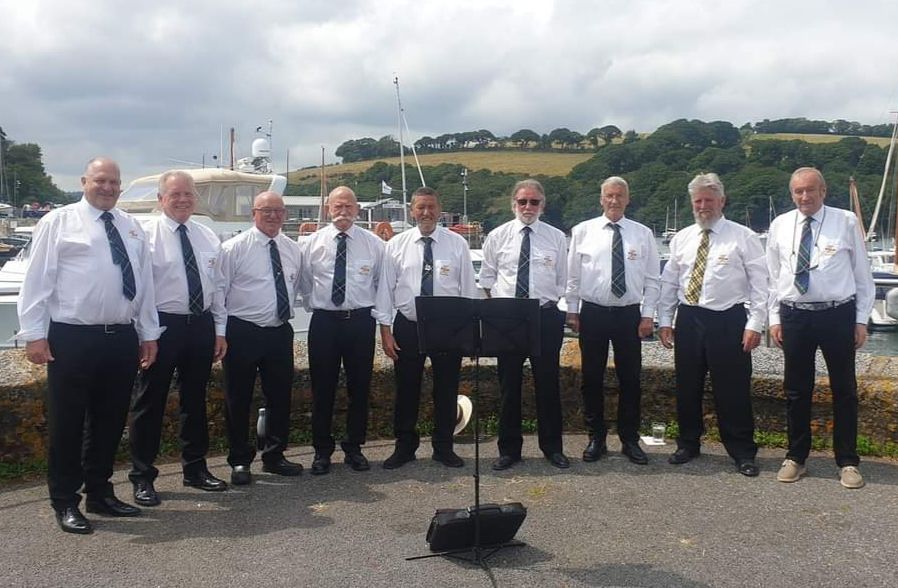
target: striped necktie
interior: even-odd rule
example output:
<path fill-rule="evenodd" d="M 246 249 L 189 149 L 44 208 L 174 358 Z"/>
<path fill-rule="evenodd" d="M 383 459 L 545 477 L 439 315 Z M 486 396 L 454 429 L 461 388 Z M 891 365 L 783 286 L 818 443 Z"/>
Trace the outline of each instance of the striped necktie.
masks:
<path fill-rule="evenodd" d="M 614 296 L 620 298 L 627 292 L 624 257 L 620 225 L 616 223 L 610 223 L 614 233 L 612 243 L 612 278 L 611 289 Z"/>
<path fill-rule="evenodd" d="M 522 230 L 522 237 L 517 270 L 516 287 L 515 298 L 529 298 L 530 266 L 531 247 L 530 242 L 531 227 L 525 226 Z"/>
<path fill-rule="evenodd" d="M 204 307 L 204 293 L 195 255 L 187 234 L 187 229 L 184 224 L 180 224 L 177 229 L 180 235 L 180 240 L 185 267 L 188 289 L 188 304 L 190 315 L 199 315 L 203 313 Z"/>
<path fill-rule="evenodd" d="M 132 266 L 125 246 L 118 231 L 113 223 L 113 216 L 109 211 L 105 211 L 100 215 L 105 224 L 105 229 L 111 250 L 113 264 L 120 266 L 122 277 L 122 291 L 124 296 L 129 300 L 133 300 L 136 294 L 135 280 Z"/>
<path fill-rule="evenodd" d="M 338 239 L 336 252 L 332 290 L 332 302 L 337 306 L 342 305 L 345 300 L 346 292 L 346 273 L 347 251 L 347 235 L 344 231 L 335 236 Z"/>
<path fill-rule="evenodd" d="M 434 263 L 432 245 L 433 240 L 431 236 L 422 237 L 424 246 L 420 296 L 433 296 L 433 269 Z"/>
<path fill-rule="evenodd" d="M 272 239 L 269 243 L 271 264 L 275 283 L 277 302 L 277 314 L 279 319 L 284 322 L 290 320 L 290 303 L 285 281 L 279 250 L 276 242 Z"/>
<path fill-rule="evenodd" d="M 800 294 L 805 294 L 809 288 L 810 264 L 811 259 L 812 239 L 812 234 L 811 225 L 813 221 L 813 217 L 809 216 L 805 218 L 798 252 L 794 279 L 794 283 Z"/>
<path fill-rule="evenodd" d="M 698 248 L 691 276 L 685 292 L 685 299 L 688 304 L 693 305 L 697 305 L 701 294 L 709 249 L 710 241 L 710 229 L 703 229 L 701 242 Z"/>

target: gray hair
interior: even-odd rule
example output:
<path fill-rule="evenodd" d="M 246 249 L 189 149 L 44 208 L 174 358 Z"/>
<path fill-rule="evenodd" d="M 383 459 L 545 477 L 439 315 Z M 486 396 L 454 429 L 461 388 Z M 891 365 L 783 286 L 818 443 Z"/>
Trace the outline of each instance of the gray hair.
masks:
<path fill-rule="evenodd" d="M 603 181 L 600 187 L 600 193 L 604 193 L 606 186 L 618 186 L 623 187 L 628 197 L 630 192 L 629 186 L 626 180 L 621 177 L 617 176 L 611 176 Z"/>
<path fill-rule="evenodd" d="M 790 177 L 789 183 L 790 187 L 794 179 L 798 176 L 805 173 L 810 173 L 814 175 L 818 178 L 820 184 L 825 190 L 826 184 L 823 174 L 817 169 L 813 167 L 802 167 L 795 170 Z"/>
<path fill-rule="evenodd" d="M 160 196 L 165 193 L 166 182 L 171 178 L 180 178 L 186 180 L 192 191 L 195 195 L 197 193 L 194 180 L 190 174 L 183 170 L 169 170 L 162 173 L 159 178 L 158 189 L 158 193 Z"/>
<path fill-rule="evenodd" d="M 515 196 L 521 189 L 529 188 L 534 190 L 544 198 L 545 198 L 545 192 L 541 183 L 534 179 L 524 179 L 515 183 L 511 192 L 511 197 L 513 200 Z"/>
<path fill-rule="evenodd" d="M 691 198 L 699 191 L 709 191 L 715 193 L 718 197 L 725 198 L 726 195 L 723 184 L 719 177 L 716 173 L 710 172 L 696 175 L 688 185 L 688 191 Z"/>

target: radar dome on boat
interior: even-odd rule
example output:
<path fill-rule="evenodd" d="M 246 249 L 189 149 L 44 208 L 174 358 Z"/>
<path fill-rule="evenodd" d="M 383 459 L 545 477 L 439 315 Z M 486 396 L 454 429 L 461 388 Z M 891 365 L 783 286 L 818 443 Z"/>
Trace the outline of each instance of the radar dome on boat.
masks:
<path fill-rule="evenodd" d="M 253 157 L 270 157 L 270 145 L 267 139 L 263 138 L 257 138 L 252 142 L 251 151 Z"/>

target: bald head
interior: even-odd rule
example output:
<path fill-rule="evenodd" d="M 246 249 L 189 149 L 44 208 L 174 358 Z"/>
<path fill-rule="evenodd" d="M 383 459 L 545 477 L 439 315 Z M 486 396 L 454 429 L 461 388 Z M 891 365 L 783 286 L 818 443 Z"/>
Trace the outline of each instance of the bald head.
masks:
<path fill-rule="evenodd" d="M 85 199 L 95 208 L 106 211 L 114 208 L 121 193 L 121 176 L 118 164 L 111 159 L 103 157 L 97 157 L 88 162 L 81 180 L 82 187 Z"/>
<path fill-rule="evenodd" d="M 257 195 L 254 201 L 253 215 L 254 225 L 263 233 L 269 237 L 274 238 L 280 231 L 284 222 L 286 211 L 283 198 L 278 194 L 274 192 L 266 191 Z"/>
<path fill-rule="evenodd" d="M 355 193 L 349 188 L 345 186 L 339 186 L 331 191 L 327 199 L 327 207 L 328 215 L 337 230 L 342 232 L 348 230 L 353 224 L 359 213 L 359 207 Z"/>

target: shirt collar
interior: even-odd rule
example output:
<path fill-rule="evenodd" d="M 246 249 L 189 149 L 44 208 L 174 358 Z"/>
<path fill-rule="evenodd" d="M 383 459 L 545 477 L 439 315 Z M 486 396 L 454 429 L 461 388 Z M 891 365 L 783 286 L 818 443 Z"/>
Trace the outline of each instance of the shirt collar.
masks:
<path fill-rule="evenodd" d="M 253 226 L 249 231 L 254 239 L 259 243 L 263 245 L 267 246 L 271 240 L 277 240 L 282 233 L 283 232 L 279 232 L 274 238 L 270 237 L 264 233 L 255 226 Z"/>
<path fill-rule="evenodd" d="M 516 234 L 522 231 L 524 227 L 530 227 L 532 232 L 537 235 L 539 231 L 538 225 L 542 224 L 540 220 L 535 220 L 532 224 L 528 224 L 524 223 L 517 218 L 512 221 Z"/>
<path fill-rule="evenodd" d="M 105 211 L 97 208 L 90 204 L 86 197 L 82 196 L 81 204 L 82 203 L 90 217 L 96 220 L 100 220 L 101 215 L 105 212 L 110 212 L 115 218 L 116 214 L 116 209 L 114 208 L 108 211 Z"/>
<path fill-rule="evenodd" d="M 417 225 L 413 230 L 414 240 L 415 242 L 420 241 L 424 237 L 421 233 Z M 432 238 L 433 242 L 439 242 L 438 234 L 440 233 L 440 226 L 437 226 L 432 233 L 428 236 Z"/>
<path fill-rule="evenodd" d="M 166 228 L 172 232 L 176 232 L 181 224 L 176 221 L 167 215 L 163 213 L 161 213 L 163 223 L 164 223 Z M 184 224 L 189 232 L 191 228 L 189 224 L 190 220 L 182 224 Z"/>
<path fill-rule="evenodd" d="M 618 221 L 613 221 L 608 218 L 604 213 L 598 218 L 602 228 L 604 228 L 613 223 L 615 223 L 622 227 L 624 226 L 624 221 L 626 220 L 626 216 L 622 216 Z"/>

